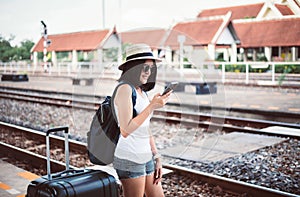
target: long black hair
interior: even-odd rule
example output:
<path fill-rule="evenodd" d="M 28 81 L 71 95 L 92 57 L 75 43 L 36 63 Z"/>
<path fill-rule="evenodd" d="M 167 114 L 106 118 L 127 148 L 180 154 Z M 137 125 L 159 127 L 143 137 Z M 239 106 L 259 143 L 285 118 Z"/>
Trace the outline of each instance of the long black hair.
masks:
<path fill-rule="evenodd" d="M 140 80 L 140 75 L 142 71 L 143 67 L 142 65 L 144 64 L 146 60 L 144 59 L 140 60 L 135 60 L 127 62 L 122 71 L 123 71 L 118 81 L 125 81 L 131 84 L 135 87 L 140 87 L 143 91 L 147 91 L 146 92 L 151 90 L 155 87 L 157 72 L 157 67 L 155 61 L 153 60 L 154 69 L 151 70 L 151 75 L 150 75 L 146 84 L 142 84 Z"/>

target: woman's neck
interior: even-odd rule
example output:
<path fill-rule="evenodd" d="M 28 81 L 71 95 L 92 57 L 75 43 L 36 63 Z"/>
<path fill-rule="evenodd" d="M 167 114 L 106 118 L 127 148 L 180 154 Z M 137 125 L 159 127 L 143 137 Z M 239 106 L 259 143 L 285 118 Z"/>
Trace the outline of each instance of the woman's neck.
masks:
<path fill-rule="evenodd" d="M 141 88 L 140 87 L 136 87 L 136 90 L 138 93 L 139 94 L 142 96 L 143 96 L 143 92 Z"/>

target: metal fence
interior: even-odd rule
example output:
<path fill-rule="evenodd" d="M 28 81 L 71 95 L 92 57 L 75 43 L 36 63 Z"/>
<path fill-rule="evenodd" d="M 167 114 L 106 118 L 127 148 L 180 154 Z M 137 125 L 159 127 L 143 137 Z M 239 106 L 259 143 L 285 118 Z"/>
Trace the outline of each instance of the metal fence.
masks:
<path fill-rule="evenodd" d="M 245 66 L 245 83 L 248 84 L 249 82 L 249 73 L 250 67 L 259 69 L 259 68 L 263 69 L 270 68 L 270 69 L 266 71 L 271 73 L 271 83 L 275 84 L 275 74 L 276 66 L 280 66 L 283 65 L 287 67 L 292 66 L 296 66 L 300 68 L 300 62 L 240 62 L 228 64 L 227 62 L 220 62 L 214 65 L 220 65 L 221 63 L 222 75 L 222 82 L 225 83 L 226 79 L 226 73 L 225 69 L 226 65 L 240 65 Z M 282 72 L 278 74 L 286 74 L 284 71 Z"/>
<path fill-rule="evenodd" d="M 282 70 L 276 72 L 277 67 L 281 66 L 285 66 L 287 71 L 291 67 L 296 67 L 297 69 L 296 75 L 300 77 L 300 62 L 238 62 L 234 63 L 228 62 L 204 62 L 197 65 L 192 65 L 186 62 L 185 65 L 189 66 L 180 66 L 179 63 L 163 63 L 159 65 L 162 72 L 168 72 L 163 68 L 168 68 L 177 69 L 181 73 L 193 73 L 193 71 L 199 71 L 202 73 L 206 73 L 211 71 L 218 73 L 218 81 L 224 83 L 231 79 L 232 76 L 238 76 L 239 80 L 242 80 L 244 84 L 249 84 L 252 76 L 265 76 L 269 77 L 268 83 L 272 84 L 276 84 L 276 80 L 280 80 L 280 77 L 289 73 Z M 68 76 L 77 75 L 91 75 L 102 76 L 106 74 L 113 76 L 120 74 L 117 68 L 118 63 L 116 62 L 102 63 L 101 65 L 97 62 L 79 62 L 75 65 L 71 62 L 60 62 L 54 67 L 49 63 L 46 70 L 42 63 L 37 66 L 33 66 L 31 63 L 21 62 L 0 63 L 0 73 L 26 73 L 34 75 L 40 73 L 46 73 L 50 75 L 64 75 Z M 229 71 L 225 69 L 229 67 L 232 68 L 238 66 L 243 70 L 236 70 L 232 69 Z M 254 69 L 259 69 L 264 70 L 260 73 L 254 73 L 250 71 Z"/>

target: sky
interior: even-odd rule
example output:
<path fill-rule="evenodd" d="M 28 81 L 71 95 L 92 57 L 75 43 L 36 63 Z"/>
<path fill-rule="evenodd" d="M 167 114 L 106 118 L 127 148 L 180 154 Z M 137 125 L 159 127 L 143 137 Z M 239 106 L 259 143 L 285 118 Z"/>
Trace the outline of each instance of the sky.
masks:
<path fill-rule="evenodd" d="M 8 40 L 12 34 L 15 38 L 11 43 L 13 46 L 20 45 L 20 41 L 29 40 L 36 42 L 41 38 L 42 27 L 41 20 L 47 25 L 48 35 L 92 30 L 111 29 L 116 26 L 118 32 L 123 31 L 136 30 L 144 28 L 168 28 L 181 21 L 195 18 L 204 9 L 216 8 L 257 3 L 265 0 L 171 0 L 80 0 L 0 0 L 0 35 Z"/>

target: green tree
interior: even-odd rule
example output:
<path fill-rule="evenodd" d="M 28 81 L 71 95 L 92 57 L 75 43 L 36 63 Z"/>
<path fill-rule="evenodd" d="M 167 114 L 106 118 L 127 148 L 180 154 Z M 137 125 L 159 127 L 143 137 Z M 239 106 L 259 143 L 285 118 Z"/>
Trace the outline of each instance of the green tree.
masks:
<path fill-rule="evenodd" d="M 31 55 L 30 51 L 34 44 L 33 42 L 29 40 L 25 40 L 21 42 L 21 46 L 20 47 L 16 46 L 13 47 L 10 43 L 14 38 L 15 37 L 11 35 L 9 39 L 8 40 L 3 37 L 0 34 L 0 61 L 5 62 L 7 62 L 13 60 L 17 61 L 20 60 L 30 60 L 30 55 Z"/>
<path fill-rule="evenodd" d="M 10 60 L 12 58 L 10 58 L 12 53 L 11 52 L 12 47 L 9 41 L 4 38 L 0 35 L 0 61 L 6 62 Z"/>
<path fill-rule="evenodd" d="M 19 60 L 30 60 L 30 55 L 31 55 L 30 51 L 31 49 L 34 45 L 34 43 L 33 42 L 29 40 L 26 40 L 21 42 L 21 46 L 17 49 L 17 55 Z"/>

